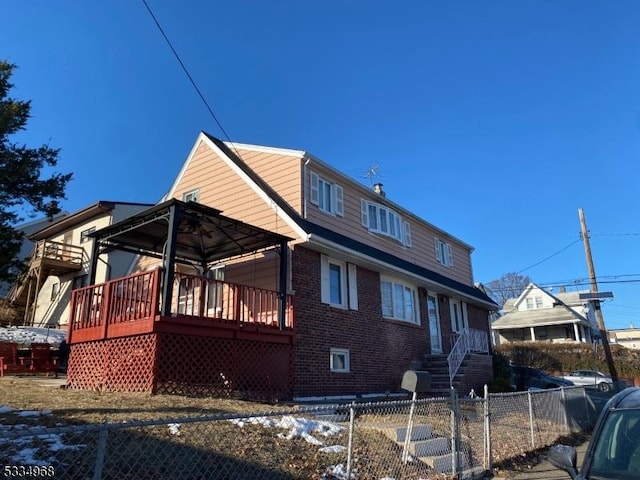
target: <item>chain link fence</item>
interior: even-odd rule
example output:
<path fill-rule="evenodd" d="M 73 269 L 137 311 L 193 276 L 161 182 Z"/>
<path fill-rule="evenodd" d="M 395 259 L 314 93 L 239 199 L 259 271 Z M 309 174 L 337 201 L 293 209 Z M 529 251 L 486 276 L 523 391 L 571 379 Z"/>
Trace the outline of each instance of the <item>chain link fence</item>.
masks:
<path fill-rule="evenodd" d="M 253 479 L 257 480 L 328 479 L 392 480 L 415 479 L 482 478 L 491 468 L 492 464 L 553 443 L 562 435 L 590 429 L 595 419 L 594 408 L 582 386 L 550 390 L 487 395 L 483 398 L 458 398 L 453 389 L 450 397 L 395 401 L 311 406 L 254 414 L 197 416 L 111 423 L 107 419 L 101 424 L 39 427 L 42 412 L 0 411 L 0 458 L 4 476 L 14 478 L 107 479 Z"/>

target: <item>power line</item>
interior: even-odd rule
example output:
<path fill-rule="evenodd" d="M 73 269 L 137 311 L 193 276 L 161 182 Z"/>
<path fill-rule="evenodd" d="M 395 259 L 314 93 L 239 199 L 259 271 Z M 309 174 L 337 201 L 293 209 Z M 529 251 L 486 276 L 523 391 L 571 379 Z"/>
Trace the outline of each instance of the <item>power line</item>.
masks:
<path fill-rule="evenodd" d="M 590 236 L 640 236 L 640 233 L 596 233 L 594 234 L 590 234 Z"/>
<path fill-rule="evenodd" d="M 549 260 L 554 257 L 581 241 L 581 237 L 577 239 L 565 247 L 546 258 L 532 265 L 517 272 L 515 273 L 519 274 L 523 272 L 541 264 Z"/>
<path fill-rule="evenodd" d="M 148 4 L 146 0 L 142 0 L 142 1 L 151 17 L 182 68 L 187 77 L 203 103 L 225 137 L 233 145 L 229 136 L 218 119 L 213 110 L 207 101 L 179 55 L 173 46 L 171 42 Z"/>

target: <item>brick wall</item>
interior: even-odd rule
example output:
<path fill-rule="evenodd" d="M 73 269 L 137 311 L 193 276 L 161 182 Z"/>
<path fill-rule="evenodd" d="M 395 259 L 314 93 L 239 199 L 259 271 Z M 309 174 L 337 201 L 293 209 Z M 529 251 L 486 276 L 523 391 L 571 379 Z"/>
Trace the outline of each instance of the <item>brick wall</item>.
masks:
<path fill-rule="evenodd" d="M 424 298 L 420 295 L 421 326 L 383 319 L 381 314 L 380 281 L 378 273 L 358 266 L 357 271 L 358 311 L 340 309 L 321 303 L 320 290 L 320 254 L 297 245 L 292 255 L 292 281 L 295 292 L 294 301 L 296 340 L 294 354 L 294 396 L 321 396 L 391 392 L 398 391 L 403 373 L 412 366 L 412 362 L 420 361 L 429 348 L 429 335 L 428 320 Z M 350 373 L 330 372 L 330 348 L 348 349 L 350 353 Z"/>

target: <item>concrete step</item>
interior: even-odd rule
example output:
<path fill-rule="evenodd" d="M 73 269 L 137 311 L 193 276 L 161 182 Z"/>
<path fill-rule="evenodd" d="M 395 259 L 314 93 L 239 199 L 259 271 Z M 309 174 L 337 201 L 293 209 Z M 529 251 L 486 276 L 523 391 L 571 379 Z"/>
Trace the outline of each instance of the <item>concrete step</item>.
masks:
<path fill-rule="evenodd" d="M 415 457 L 426 457 L 439 456 L 451 453 L 451 443 L 449 439 L 442 437 L 434 437 L 427 440 L 413 442 L 410 446 L 410 450 Z"/>
<path fill-rule="evenodd" d="M 414 442 L 419 441 L 430 439 L 432 436 L 432 427 L 427 424 L 422 424 L 420 425 L 414 425 L 411 432 L 411 436 L 410 441 Z M 407 436 L 407 427 L 400 427 L 395 429 L 395 435 L 392 436 L 393 440 L 400 443 L 404 443 Z"/>
<path fill-rule="evenodd" d="M 453 473 L 453 453 L 449 453 L 444 455 L 423 457 L 418 457 L 419 460 L 433 468 L 436 472 L 444 474 Z M 462 452 L 458 452 L 458 470 L 464 470 L 469 468 L 469 461 L 466 455 Z"/>

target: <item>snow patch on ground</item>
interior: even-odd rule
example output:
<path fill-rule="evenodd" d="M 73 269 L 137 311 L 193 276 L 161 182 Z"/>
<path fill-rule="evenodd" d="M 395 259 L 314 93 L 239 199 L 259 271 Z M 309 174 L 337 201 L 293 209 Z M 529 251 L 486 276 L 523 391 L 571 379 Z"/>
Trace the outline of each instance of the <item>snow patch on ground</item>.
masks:
<path fill-rule="evenodd" d="M 39 435 L 0 439 L 0 448 L 4 451 L 13 451 L 10 458 L 12 463 L 20 465 L 49 466 L 55 458 L 53 455 L 46 455 L 47 452 L 54 454 L 59 451 L 72 449 L 74 450 L 86 448 L 85 444 L 73 445 L 66 444 L 60 434 L 51 433 Z M 0 414 L 13 415 L 23 418 L 37 418 L 52 414 L 51 410 L 46 410 L 40 411 L 30 410 L 20 411 L 8 406 L 0 406 Z M 18 431 L 32 429 L 33 426 L 22 424 L 6 425 L 0 424 L 0 430 Z M 34 439 L 39 439 L 39 444 L 37 448 L 33 447 Z"/>
<path fill-rule="evenodd" d="M 66 338 L 67 330 L 33 327 L 11 326 L 9 327 L 0 327 L 0 342 L 14 342 L 23 345 L 29 345 L 32 343 L 48 343 L 52 345 L 59 345 L 62 340 Z"/>
<path fill-rule="evenodd" d="M 316 438 L 313 434 L 328 437 L 335 435 L 343 431 L 344 427 L 329 422 L 290 416 L 284 416 L 280 418 L 279 417 L 256 417 L 236 419 L 230 421 L 241 427 L 247 424 L 257 424 L 269 428 L 279 428 L 288 430 L 287 434 L 280 433 L 277 437 L 289 440 L 295 438 L 302 438 L 309 443 L 316 445 L 324 445 L 323 441 Z"/>

